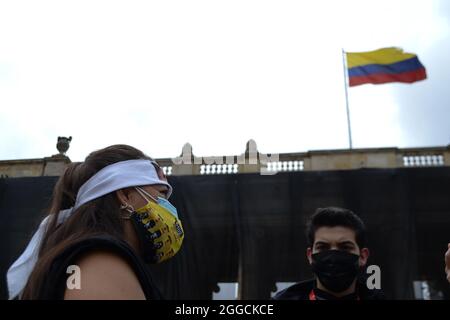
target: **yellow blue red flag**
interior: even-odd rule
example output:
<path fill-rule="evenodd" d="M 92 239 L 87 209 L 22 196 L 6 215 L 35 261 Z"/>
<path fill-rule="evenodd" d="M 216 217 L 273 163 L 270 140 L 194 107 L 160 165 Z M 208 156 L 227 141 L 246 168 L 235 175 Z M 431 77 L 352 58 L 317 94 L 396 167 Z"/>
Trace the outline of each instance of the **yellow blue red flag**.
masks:
<path fill-rule="evenodd" d="M 384 48 L 368 52 L 346 52 L 349 83 L 350 87 L 369 83 L 374 84 L 380 84 L 392 82 L 396 82 L 411 83 L 422 80 L 427 79 L 426 71 L 416 55 L 411 53 L 406 53 L 400 48 L 390 47 L 392 48 Z"/>

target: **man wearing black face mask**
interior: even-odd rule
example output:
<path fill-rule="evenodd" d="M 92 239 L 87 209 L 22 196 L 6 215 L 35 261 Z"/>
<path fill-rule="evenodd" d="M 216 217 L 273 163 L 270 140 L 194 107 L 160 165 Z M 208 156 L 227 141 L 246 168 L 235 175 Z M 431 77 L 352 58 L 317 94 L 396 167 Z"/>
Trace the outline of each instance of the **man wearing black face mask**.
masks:
<path fill-rule="evenodd" d="M 370 250 L 365 245 L 365 226 L 361 219 L 350 210 L 332 207 L 318 209 L 309 221 L 307 229 L 308 248 L 306 254 L 316 279 L 300 282 L 276 294 L 274 299 L 297 300 L 376 300 L 384 298 L 380 290 L 374 289 L 370 290 L 360 276 L 361 269 L 366 265 Z"/>

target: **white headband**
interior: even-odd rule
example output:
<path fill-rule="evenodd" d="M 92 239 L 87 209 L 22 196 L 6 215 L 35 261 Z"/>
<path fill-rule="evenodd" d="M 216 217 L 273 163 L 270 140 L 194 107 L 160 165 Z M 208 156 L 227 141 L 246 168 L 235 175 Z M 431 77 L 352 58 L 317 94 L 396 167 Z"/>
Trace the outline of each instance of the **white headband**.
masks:
<path fill-rule="evenodd" d="M 152 162 L 148 160 L 126 160 L 110 165 L 102 169 L 93 176 L 81 186 L 78 192 L 74 208 L 75 210 L 84 204 L 90 201 L 117 190 L 128 187 L 162 184 L 168 187 L 168 196 L 169 198 L 172 192 L 172 187 L 167 182 L 160 179 Z"/>
<path fill-rule="evenodd" d="M 159 178 L 155 167 L 156 163 L 152 161 L 140 159 L 141 160 L 130 160 L 118 162 L 108 166 L 100 170 L 81 186 L 77 195 L 74 207 L 59 212 L 57 224 L 59 225 L 69 218 L 74 211 L 84 204 L 114 191 L 130 187 L 160 184 L 168 187 L 168 198 L 172 192 L 172 186 L 165 181 Z M 21 294 L 38 259 L 38 254 L 41 242 L 46 230 L 50 216 L 47 216 L 41 223 L 22 255 L 12 264 L 7 273 L 7 279 L 9 295 L 10 300 Z"/>

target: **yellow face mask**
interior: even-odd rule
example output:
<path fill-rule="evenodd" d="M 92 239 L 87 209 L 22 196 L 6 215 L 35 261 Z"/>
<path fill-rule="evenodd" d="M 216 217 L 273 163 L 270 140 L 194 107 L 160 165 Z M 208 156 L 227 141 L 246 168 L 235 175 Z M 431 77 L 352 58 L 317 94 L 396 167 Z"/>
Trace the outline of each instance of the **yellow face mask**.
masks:
<path fill-rule="evenodd" d="M 149 202 L 144 206 L 134 211 L 130 218 L 132 220 L 141 242 L 145 261 L 151 263 L 159 263 L 171 258 L 180 250 L 184 237 L 184 233 L 181 222 L 178 217 L 177 210 L 168 200 L 160 197 L 156 200 L 144 190 L 140 188 L 135 189 Z M 154 202 L 147 199 L 147 197 L 151 198 Z"/>

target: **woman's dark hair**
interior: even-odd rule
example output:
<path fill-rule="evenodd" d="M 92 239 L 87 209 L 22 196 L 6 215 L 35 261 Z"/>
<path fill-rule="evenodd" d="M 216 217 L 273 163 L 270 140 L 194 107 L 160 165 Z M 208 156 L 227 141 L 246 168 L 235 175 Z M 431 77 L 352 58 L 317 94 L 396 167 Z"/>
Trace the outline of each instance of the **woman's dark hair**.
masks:
<path fill-rule="evenodd" d="M 60 210 L 68 209 L 74 206 L 78 191 L 85 182 L 104 167 L 122 161 L 138 159 L 152 159 L 139 150 L 127 145 L 115 145 L 95 151 L 88 155 L 84 162 L 70 163 L 63 174 L 56 183 L 50 207 L 48 211 L 50 215 L 50 220 L 40 248 L 38 261 L 28 281 L 21 298 L 26 299 L 38 299 L 40 291 L 45 281 L 45 276 L 50 269 L 53 262 L 66 248 L 95 235 L 106 234 L 120 239 L 124 239 L 124 228 L 123 221 L 120 217 L 120 203 L 113 192 L 91 201 L 76 209 L 64 223 L 58 226 L 57 221 Z"/>
<path fill-rule="evenodd" d="M 331 227 L 340 226 L 352 229 L 355 233 L 356 242 L 360 248 L 366 247 L 366 230 L 363 221 L 355 214 L 351 210 L 335 207 L 329 207 L 325 208 L 319 208 L 311 217 L 307 224 L 306 233 L 308 245 L 310 248 L 314 243 L 316 230 L 322 227 Z"/>

